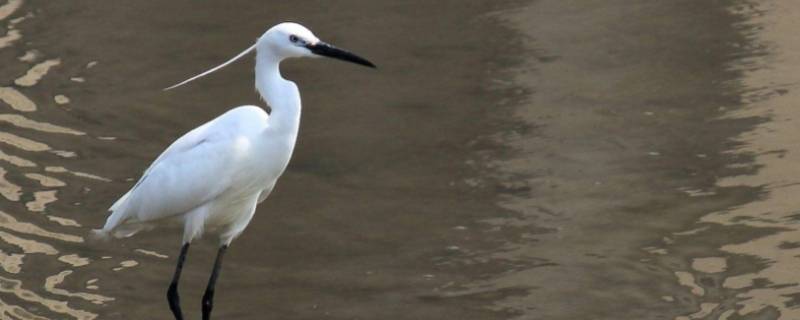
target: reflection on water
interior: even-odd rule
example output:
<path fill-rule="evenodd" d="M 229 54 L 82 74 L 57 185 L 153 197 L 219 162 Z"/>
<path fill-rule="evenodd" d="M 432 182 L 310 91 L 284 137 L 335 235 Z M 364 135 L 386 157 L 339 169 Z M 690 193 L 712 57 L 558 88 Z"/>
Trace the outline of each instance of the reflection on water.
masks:
<path fill-rule="evenodd" d="M 16 166 L 23 167 L 36 167 L 36 164 L 33 162 L 17 156 L 11 155 L 9 155 L 1 151 L 0 152 L 0 160 L 8 162 Z"/>
<path fill-rule="evenodd" d="M 46 151 L 51 150 L 50 146 L 44 143 L 21 137 L 17 135 L 9 133 L 4 132 L 0 132 L 0 142 L 7 144 L 25 151 L 38 152 Z"/>
<path fill-rule="evenodd" d="M 85 284 L 87 289 L 91 290 L 95 290 L 99 289 L 99 286 L 95 284 L 100 280 L 96 278 L 92 278 L 94 279 L 87 280 Z"/>
<path fill-rule="evenodd" d="M 40 253 L 48 255 L 55 255 L 59 253 L 52 245 L 35 240 L 25 239 L 3 231 L 0 231 L 0 237 L 5 243 L 13 245 L 19 247 L 23 253 L 30 254 Z"/>
<path fill-rule="evenodd" d="M 680 285 L 687 287 L 691 290 L 691 293 L 697 296 L 704 296 L 706 292 L 704 288 L 697 284 L 696 280 L 693 274 L 688 272 L 680 271 L 676 271 L 675 275 Z"/>
<path fill-rule="evenodd" d="M 45 187 L 61 187 L 66 185 L 66 183 L 60 180 L 53 177 L 48 176 L 36 173 L 26 173 L 25 176 L 38 182 Z"/>
<path fill-rule="evenodd" d="M 530 37 L 523 41 L 530 49 L 525 56 L 530 66 L 515 69 L 518 82 L 532 91 L 514 115 L 529 127 L 511 129 L 498 138 L 513 150 L 507 161 L 496 162 L 491 169 L 500 172 L 501 205 L 518 213 L 517 217 L 483 221 L 504 231 L 522 230 L 523 234 L 500 247 L 502 252 L 484 255 L 499 263 L 513 264 L 509 271 L 490 279 L 470 284 L 461 294 L 513 288 L 530 289 L 525 293 L 499 300 L 493 307 L 518 313 L 520 319 L 540 318 L 641 319 L 800 319 L 800 284 L 797 280 L 800 251 L 797 198 L 800 193 L 800 115 L 794 105 L 800 100 L 800 38 L 795 37 L 800 11 L 796 2 L 763 1 L 759 4 L 713 2 L 537 1 L 534 10 L 516 9 L 509 20 Z M 756 122 L 753 118 L 770 119 L 729 143 L 724 141 Z M 752 197 L 758 200 L 716 212 Z M 738 160 L 727 171 L 716 168 Z M 718 178 L 731 172 L 748 175 Z M 742 107 L 732 113 L 726 106 Z M 734 148 L 721 155 L 716 150 Z M 756 163 L 744 163 L 751 155 Z"/>
<path fill-rule="evenodd" d="M 46 172 L 61 173 L 68 173 L 75 176 L 89 179 L 107 182 L 111 181 L 110 179 L 106 178 L 96 175 L 88 173 L 75 171 L 71 171 L 61 166 L 49 166 L 44 168 Z"/>
<path fill-rule="evenodd" d="M 680 316 L 675 318 L 675 320 L 684 320 L 699 319 L 703 319 L 708 316 L 712 314 L 712 313 L 718 306 L 718 304 L 712 303 L 700 303 L 700 310 L 687 316 Z M 721 318 L 720 318 L 720 320 L 725 320 Z"/>
<path fill-rule="evenodd" d="M 59 58 L 40 60 L 44 55 L 34 48 L 29 48 L 18 58 L 19 63 L 30 64 L 25 72 L 14 79 L 5 79 L 12 86 L 0 87 L 0 107 L 5 108 L 0 115 L 0 121 L 6 129 L 0 132 L 0 160 L 11 165 L 0 167 L 0 195 L 5 201 L 4 212 L 0 212 L 0 265 L 4 273 L 0 278 L 0 319 L 95 319 L 98 315 L 81 306 L 88 302 L 93 305 L 103 305 L 115 299 L 101 294 L 75 291 L 66 286 L 71 277 L 82 276 L 94 259 L 74 253 L 75 247 L 71 245 L 84 243 L 80 223 L 74 219 L 56 214 L 49 207 L 58 203 L 60 190 L 72 192 L 70 186 L 71 179 L 88 179 L 100 182 L 111 181 L 91 173 L 69 170 L 62 165 L 63 159 L 77 158 L 77 153 L 48 140 L 49 136 L 58 135 L 90 138 L 84 132 L 53 123 L 35 120 L 41 110 L 27 92 L 39 90 L 38 85 L 47 79 L 48 75 L 62 66 L 63 61 Z M 19 23 L 34 16 L 22 0 L 7 0 L 0 3 L 0 23 L 7 23 L 6 34 L 0 36 L 0 49 L 19 45 L 26 32 L 17 28 Z M 69 104 L 69 98 L 62 94 L 50 92 L 44 96 L 51 96 L 57 105 Z M 24 282 L 31 276 L 15 278 L 26 274 L 26 270 L 34 270 L 40 281 Z M 98 290 L 98 277 L 85 282 L 86 290 Z M 124 260 L 118 268 L 129 268 L 137 263 L 132 260 Z M 36 266 L 29 262 L 35 255 L 37 260 Z M 40 276 L 49 272 L 50 276 Z"/>
<path fill-rule="evenodd" d="M 713 310 L 719 320 L 740 316 L 772 315 L 770 319 L 800 319 L 800 310 L 796 307 L 800 293 L 797 272 L 800 265 L 800 231 L 797 196 L 800 192 L 800 117 L 796 106 L 800 98 L 800 40 L 797 36 L 797 22 L 800 18 L 800 7 L 796 2 L 774 1 L 735 5 L 729 8 L 734 14 L 745 18 L 746 23 L 738 25 L 751 43 L 735 45 L 747 53 L 728 68 L 743 75 L 733 86 L 741 87 L 745 93 L 740 97 L 745 108 L 725 115 L 730 119 L 762 117 L 770 120 L 736 138 L 741 147 L 728 151 L 730 155 L 755 155 L 755 173 L 724 178 L 716 182 L 719 187 L 753 186 L 763 188 L 764 194 L 757 200 L 728 210 L 710 213 L 699 220 L 705 227 L 680 234 L 676 246 L 690 247 L 699 238 L 727 239 L 734 228 L 748 227 L 766 230 L 762 235 L 748 241 L 724 242 L 719 250 L 729 255 L 725 257 L 713 255 L 691 258 L 690 269 L 676 272 L 679 283 L 691 287 L 691 292 L 703 302 L 698 313 L 676 319 L 696 319 L 706 316 Z M 722 276 L 717 285 L 707 282 L 703 286 L 712 288 L 719 286 L 733 294 L 703 297 L 703 290 L 692 279 L 696 277 L 711 277 Z"/>
<path fill-rule="evenodd" d="M 21 34 L 18 30 L 10 29 L 5 36 L 0 37 L 0 49 L 11 46 L 12 44 L 21 38 Z"/>
<path fill-rule="evenodd" d="M 61 59 L 51 59 L 38 63 L 28 70 L 26 74 L 16 79 L 14 82 L 16 84 L 23 87 L 29 87 L 34 85 L 53 67 L 57 66 L 61 64 Z"/>
<path fill-rule="evenodd" d="M 84 135 L 85 133 L 65 127 L 43 122 L 38 122 L 27 118 L 21 115 L 11 114 L 0 114 L 0 122 L 6 122 L 19 127 L 22 128 L 30 129 L 42 132 L 53 133 L 58 133 L 74 135 Z"/>
<path fill-rule="evenodd" d="M 65 278 L 74 272 L 71 270 L 66 270 L 58 274 L 48 277 L 45 283 L 45 290 L 51 293 L 67 297 L 77 297 L 99 305 L 113 300 L 115 299 L 97 294 L 80 292 L 71 292 L 64 289 L 58 288 L 56 286 L 64 282 Z"/>
<path fill-rule="evenodd" d="M 44 211 L 47 204 L 57 201 L 56 194 L 57 190 L 47 190 L 45 191 L 34 191 L 34 200 L 30 201 L 25 204 L 29 211 L 34 212 L 40 212 Z"/>
<path fill-rule="evenodd" d="M 14 274 L 18 273 L 21 269 L 20 267 L 22 263 L 22 259 L 24 256 L 24 254 L 6 254 L 0 250 L 0 265 L 6 272 Z"/>
<path fill-rule="evenodd" d="M 28 50 L 25 54 L 19 57 L 18 58 L 19 61 L 26 62 L 32 62 L 36 60 L 40 55 L 40 53 L 36 50 Z"/>
<path fill-rule="evenodd" d="M 0 195 L 11 201 L 19 201 L 21 193 L 21 187 L 10 182 L 6 178 L 7 171 L 0 167 Z"/>
<path fill-rule="evenodd" d="M 68 104 L 70 101 L 68 97 L 64 95 L 60 94 L 55 96 L 54 97 L 54 102 L 60 105 Z"/>
<path fill-rule="evenodd" d="M 139 263 L 137 261 L 133 260 L 127 260 L 120 262 L 119 266 L 112 269 L 114 271 L 120 271 L 127 268 L 131 268 L 137 266 Z"/>
<path fill-rule="evenodd" d="M 13 88 L 9 87 L 0 87 L 0 100 L 1 100 L 17 111 L 28 112 L 36 111 L 36 105 L 28 98 L 17 90 Z"/>
<path fill-rule="evenodd" d="M 81 227 L 81 225 L 76 221 L 72 219 L 54 216 L 55 215 L 48 215 L 47 217 L 48 219 L 61 225 L 62 226 L 77 227 Z"/>
<path fill-rule="evenodd" d="M 20 7 L 22 4 L 22 0 L 8 0 L 6 3 L 1 6 L 0 7 L 0 21 L 3 20 L 7 19 L 10 15 L 14 14 Z"/>
<path fill-rule="evenodd" d="M 84 320 L 89 320 L 97 318 L 96 314 L 82 310 L 70 308 L 66 301 L 45 298 L 31 290 L 23 289 L 21 281 L 0 276 L 0 292 L 12 294 L 13 295 L 21 300 L 34 304 L 43 306 L 53 312 L 63 315 L 68 315 L 75 319 Z M 32 304 L 26 304 L 25 307 L 28 307 Z"/>
<path fill-rule="evenodd" d="M 162 254 L 159 253 L 155 251 L 142 249 L 135 249 L 135 252 L 154 257 L 159 258 L 165 259 L 169 257 L 169 256 Z"/>
<path fill-rule="evenodd" d="M 31 223 L 21 222 L 16 219 L 12 216 L 4 212 L 0 211 L 0 228 L 6 229 L 12 231 L 51 239 L 60 241 L 76 243 L 80 243 L 85 242 L 83 238 L 79 236 L 62 233 L 46 231 L 46 230 Z"/>
<path fill-rule="evenodd" d="M 496 187 L 483 177 L 468 178 L 462 183 L 475 188 L 495 188 L 503 194 L 501 206 L 521 214 L 512 217 L 476 216 L 488 235 L 513 234 L 514 238 L 485 250 L 455 242 L 437 243 L 447 256 L 437 262 L 454 270 L 469 269 L 458 282 L 447 282 L 436 288 L 438 301 L 479 305 L 489 301 L 495 311 L 512 311 L 524 319 L 569 314 L 580 304 L 610 313 L 629 306 L 626 301 L 608 308 L 604 302 L 641 299 L 652 314 L 664 314 L 690 306 L 691 310 L 671 319 L 731 319 L 775 309 L 783 319 L 800 319 L 794 298 L 800 291 L 795 278 L 800 234 L 792 201 L 800 176 L 793 166 L 800 160 L 792 148 L 799 127 L 790 108 L 799 71 L 792 32 L 793 10 L 767 1 L 756 8 L 735 6 L 734 10 L 759 28 L 746 28 L 755 48 L 767 47 L 768 56 L 749 54 L 729 69 L 743 73 L 742 82 L 729 85 L 745 87 L 749 93 L 743 99 L 749 108 L 730 117 L 770 116 L 774 120 L 739 138 L 745 145 L 730 154 L 757 154 L 756 175 L 723 179 L 716 188 L 672 186 L 681 197 L 703 201 L 721 194 L 720 189 L 732 186 L 766 186 L 767 192 L 761 200 L 723 212 L 711 213 L 688 230 L 667 234 L 662 245 L 644 244 L 614 234 L 617 228 L 639 229 L 639 225 L 619 227 L 626 209 L 608 195 L 630 194 L 627 183 L 648 175 L 629 168 L 646 169 L 628 164 L 620 165 L 604 153 L 641 153 L 649 164 L 669 155 L 657 145 L 638 146 L 615 136 L 619 119 L 635 116 L 615 114 L 621 110 L 641 113 L 650 118 L 636 125 L 649 126 L 668 117 L 669 108 L 621 109 L 596 105 L 637 104 L 637 108 L 660 99 L 654 92 L 669 91 L 668 84 L 684 77 L 660 79 L 658 86 L 640 86 L 641 99 L 607 96 L 621 87 L 635 91 L 639 83 L 614 86 L 610 82 L 642 82 L 640 73 L 655 74 L 652 68 L 637 69 L 617 51 L 618 43 L 598 54 L 552 44 L 583 42 L 558 37 L 586 34 L 569 29 L 587 23 L 585 18 L 609 19 L 613 28 L 620 19 L 609 12 L 593 12 L 587 16 L 557 10 L 575 23 L 564 23 L 550 38 L 532 39 L 544 48 L 557 47 L 568 63 L 543 65 L 561 58 L 552 53 L 531 54 L 550 77 L 543 78 L 525 69 L 519 79 L 551 94 L 532 97 L 532 107 L 516 115 L 528 122 L 555 126 L 551 118 L 564 117 L 561 130 L 547 137 L 530 134 L 531 128 L 515 128 L 501 139 L 520 150 L 521 156 L 501 163 L 485 159 L 469 160 L 509 168 Z M 94 256 L 78 248 L 85 248 L 80 206 L 90 189 L 82 184 L 88 182 L 101 186 L 110 180 L 72 163 L 86 153 L 60 141 L 104 141 L 117 144 L 114 136 L 95 136 L 91 130 L 53 120 L 50 113 L 70 113 L 84 97 L 67 89 L 98 81 L 90 74 L 65 74 L 56 86 L 41 85 L 55 80 L 54 74 L 75 65 L 88 70 L 98 63 L 77 60 L 30 46 L 25 26 L 37 20 L 22 0 L 0 0 L 0 22 L 8 26 L 0 37 L 0 50 L 16 50 L 19 71 L 0 86 L 0 162 L 0 197 L 4 205 L 0 221 L 0 318 L 25 319 L 99 319 L 100 305 L 112 302 L 109 274 L 121 277 L 132 270 L 149 271 L 140 261 L 170 257 L 146 248 L 136 248 L 126 256 Z M 719 225 L 769 228 L 769 234 L 744 243 L 729 241 L 717 252 L 676 250 L 705 236 L 727 239 Z M 627 249 L 640 253 L 644 256 L 678 260 L 660 273 L 628 255 Z M 481 228 L 461 225 L 471 221 L 452 221 L 454 233 L 473 238 Z M 508 106 L 527 98 L 524 89 L 512 90 L 499 105 Z M 505 75 L 491 73 L 488 82 L 498 86 L 509 85 Z M 447 275 L 427 271 L 418 277 L 431 283 Z M 688 157 L 704 160 L 716 156 L 701 149 Z M 652 298 L 653 289 L 636 287 L 638 282 L 666 288 Z M 633 7 L 628 3 L 596 7 L 598 11 Z M 594 163 L 614 169 L 598 175 L 590 170 Z M 536 141 L 562 139 L 570 147 Z M 616 73 L 616 77 L 589 77 L 589 73 Z M 585 138 L 599 133 L 608 135 L 607 140 Z M 651 198 L 656 195 L 645 192 L 630 198 Z M 358 269 L 374 279 L 379 272 Z M 518 17 L 527 24 L 535 14 Z M 568 2 L 550 1 L 550 9 Z M 575 318 L 603 318 L 604 313 Z M 660 303 L 668 305 L 663 310 L 651 309 Z M 579 117 L 584 107 L 592 117 Z M 296 286 L 319 285 L 305 280 Z M 44 92 L 46 87 L 56 87 L 59 92 Z M 481 268 L 504 270 L 499 275 Z M 614 127 L 605 131 L 592 129 L 602 126 Z M 523 24 L 530 31 L 540 27 Z M 308 273 L 291 274 L 303 279 Z M 566 199 L 562 194 L 582 195 Z M 609 36 L 594 34 L 598 40 Z"/>
<path fill-rule="evenodd" d="M 727 268 L 727 260 L 723 257 L 706 257 L 704 258 L 694 258 L 691 265 L 692 269 L 708 274 L 724 272 Z"/>
<path fill-rule="evenodd" d="M 90 260 L 88 258 L 80 257 L 79 255 L 75 254 L 70 254 L 68 255 L 60 256 L 58 260 L 64 262 L 73 266 L 74 267 L 78 267 L 83 266 L 89 264 Z"/>

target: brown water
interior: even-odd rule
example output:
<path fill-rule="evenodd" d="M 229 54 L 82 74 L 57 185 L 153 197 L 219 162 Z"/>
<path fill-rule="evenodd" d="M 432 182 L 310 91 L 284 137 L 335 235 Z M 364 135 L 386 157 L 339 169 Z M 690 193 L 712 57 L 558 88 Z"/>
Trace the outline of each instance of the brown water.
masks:
<path fill-rule="evenodd" d="M 164 296 L 181 238 L 177 232 L 151 232 L 107 244 L 87 243 L 84 234 L 103 223 L 106 209 L 166 145 L 186 131 L 236 105 L 260 103 L 252 88 L 252 62 L 240 63 L 188 87 L 164 93 L 160 89 L 226 59 L 247 46 L 270 25 L 291 19 L 310 26 L 321 38 L 364 55 L 380 65 L 377 71 L 324 60 L 286 62 L 284 74 L 299 84 L 304 101 L 303 125 L 292 165 L 246 232 L 230 249 L 218 288 L 214 317 L 224 319 L 797 319 L 797 216 L 793 198 L 800 175 L 794 168 L 798 126 L 792 109 L 798 73 L 795 6 L 779 1 L 561 1 L 410 1 L 381 3 L 366 1 L 307 1 L 145 2 L 0 0 L 0 79 L 0 202 L 0 319 L 171 319 Z M 182 301 L 187 318 L 199 318 L 199 303 L 216 247 L 203 241 L 191 249 L 182 280 Z"/>

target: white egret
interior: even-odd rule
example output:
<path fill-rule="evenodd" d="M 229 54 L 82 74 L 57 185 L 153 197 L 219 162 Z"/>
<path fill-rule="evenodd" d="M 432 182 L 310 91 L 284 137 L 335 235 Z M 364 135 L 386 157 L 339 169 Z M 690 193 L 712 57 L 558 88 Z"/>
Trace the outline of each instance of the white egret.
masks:
<path fill-rule="evenodd" d="M 252 46 L 228 61 L 220 65 L 165 90 L 174 88 L 215 71 L 237 60 L 252 51 L 256 50 L 255 87 L 271 109 L 270 115 L 258 106 L 243 106 L 235 108 L 187 133 L 171 144 L 150 166 L 135 185 L 110 207 L 110 214 L 103 228 L 95 231 L 97 236 L 125 237 L 170 221 L 180 223 L 183 227 L 182 245 L 173 277 L 167 293 L 170 309 L 177 320 L 183 319 L 177 287 L 182 268 L 191 242 L 206 231 L 219 235 L 220 246 L 202 302 L 203 319 L 209 319 L 213 304 L 214 289 L 226 248 L 246 227 L 253 216 L 256 206 L 268 196 L 289 162 L 297 137 L 301 111 L 301 101 L 297 85 L 281 76 L 278 64 L 286 58 L 325 56 L 375 68 L 372 63 L 354 54 L 320 41 L 310 30 L 296 23 L 281 23 L 269 29 Z"/>

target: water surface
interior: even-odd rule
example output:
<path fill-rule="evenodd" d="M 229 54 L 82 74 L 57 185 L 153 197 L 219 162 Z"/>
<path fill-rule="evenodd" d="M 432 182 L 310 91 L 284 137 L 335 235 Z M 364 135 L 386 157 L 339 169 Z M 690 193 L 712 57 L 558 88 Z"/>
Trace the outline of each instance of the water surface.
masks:
<path fill-rule="evenodd" d="M 230 250 L 218 288 L 214 317 L 242 319 L 717 319 L 796 319 L 796 215 L 792 199 L 797 180 L 792 145 L 797 135 L 792 106 L 797 64 L 792 5 L 777 1 L 737 2 L 519 1 L 291 2 L 66 2 L 9 0 L 0 2 L 0 78 L 0 229 L 0 319 L 171 319 L 164 296 L 181 239 L 177 232 L 152 232 L 108 244 L 88 243 L 84 235 L 104 222 L 106 208 L 125 191 L 164 147 L 184 132 L 237 105 L 262 103 L 253 89 L 252 61 L 245 61 L 187 87 L 164 93 L 161 89 L 220 62 L 250 45 L 267 27 L 284 20 L 303 22 L 323 39 L 366 56 L 380 66 L 376 71 L 324 60 L 286 62 L 283 73 L 300 85 L 304 106 L 303 124 L 293 161 L 270 199 L 260 206 L 254 222 Z M 192 247 L 182 281 L 182 302 L 188 318 L 199 317 L 199 303 L 216 249 L 210 241 Z"/>

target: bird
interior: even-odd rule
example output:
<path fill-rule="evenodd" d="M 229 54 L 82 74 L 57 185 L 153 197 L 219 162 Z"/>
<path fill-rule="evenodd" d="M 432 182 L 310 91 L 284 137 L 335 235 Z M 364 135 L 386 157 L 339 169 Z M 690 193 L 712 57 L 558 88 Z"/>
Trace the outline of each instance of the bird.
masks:
<path fill-rule="evenodd" d="M 102 228 L 93 230 L 93 235 L 102 239 L 129 237 L 140 231 L 171 224 L 183 227 L 182 243 L 173 276 L 167 291 L 167 300 L 171 311 L 176 320 L 183 320 L 183 315 L 179 302 L 178 285 L 190 244 L 204 234 L 216 234 L 219 238 L 219 246 L 212 271 L 202 299 L 202 316 L 204 320 L 210 320 L 215 289 L 225 253 L 232 241 L 244 231 L 254 215 L 257 205 L 266 199 L 287 167 L 295 147 L 301 117 L 301 97 L 296 83 L 283 78 L 279 66 L 284 59 L 307 57 L 328 57 L 369 67 L 376 68 L 373 63 L 353 53 L 321 41 L 307 28 L 295 22 L 284 22 L 271 27 L 257 39 L 253 45 L 227 61 L 219 65 L 164 90 L 170 90 L 214 72 L 255 51 L 255 88 L 270 108 L 270 113 L 255 105 L 247 105 L 234 108 L 181 136 L 163 151 L 144 172 L 134 186 L 111 205 L 108 218 Z"/>

